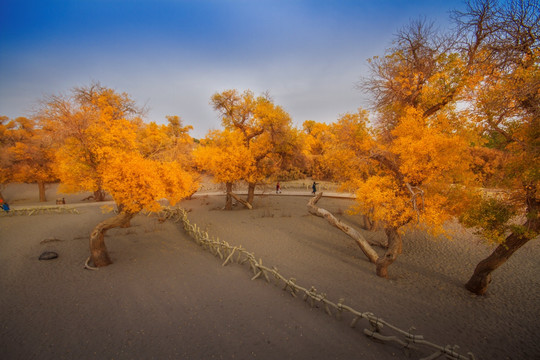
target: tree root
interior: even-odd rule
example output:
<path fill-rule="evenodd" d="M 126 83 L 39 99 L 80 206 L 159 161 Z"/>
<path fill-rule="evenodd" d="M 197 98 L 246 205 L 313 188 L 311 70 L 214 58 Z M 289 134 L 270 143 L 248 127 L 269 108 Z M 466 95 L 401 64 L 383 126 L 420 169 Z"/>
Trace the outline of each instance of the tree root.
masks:
<path fill-rule="evenodd" d="M 94 267 L 90 265 L 89 264 L 91 257 L 89 256 L 86 260 L 84 265 L 84 269 L 91 270 L 99 270 L 99 268 L 95 267 Z"/>

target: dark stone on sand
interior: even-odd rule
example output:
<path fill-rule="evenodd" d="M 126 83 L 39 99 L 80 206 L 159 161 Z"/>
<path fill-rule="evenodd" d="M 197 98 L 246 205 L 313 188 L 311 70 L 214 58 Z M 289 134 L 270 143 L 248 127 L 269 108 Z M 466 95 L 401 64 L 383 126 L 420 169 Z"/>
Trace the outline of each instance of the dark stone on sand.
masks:
<path fill-rule="evenodd" d="M 50 260 L 58 258 L 58 254 L 56 252 L 50 251 L 45 251 L 47 252 L 43 252 L 39 257 L 39 260 Z"/>

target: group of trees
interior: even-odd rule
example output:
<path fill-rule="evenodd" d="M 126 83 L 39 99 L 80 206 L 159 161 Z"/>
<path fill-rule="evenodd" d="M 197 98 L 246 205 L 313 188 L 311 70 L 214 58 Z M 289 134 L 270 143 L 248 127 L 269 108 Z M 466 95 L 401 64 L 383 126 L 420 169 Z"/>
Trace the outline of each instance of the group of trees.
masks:
<path fill-rule="evenodd" d="M 466 1 L 466 11 L 453 13 L 455 28 L 451 34 L 440 33 L 426 21 L 414 21 L 397 33 L 394 45 L 383 57 L 375 57 L 370 62 L 371 74 L 358 85 L 372 96 L 376 119 L 374 125 L 370 125 L 364 112 L 348 114 L 319 134 L 330 139 L 328 146 L 321 151 L 335 177 L 356 191 L 357 206 L 355 210 L 366 217 L 368 227 L 379 221 L 384 227 L 388 240 L 384 257 L 369 258 L 377 265 L 377 273 L 385 277 L 387 268 L 401 251 L 400 229 L 417 225 L 436 232 L 452 216 L 458 216 L 466 226 L 475 227 L 485 239 L 500 244 L 489 257 L 479 263 L 466 286 L 472 293 L 483 294 L 487 290 L 491 272 L 501 265 L 517 250 L 540 233 L 538 184 L 540 179 L 540 41 L 540 6 L 535 0 L 518 0 L 499 3 L 493 0 Z M 494 186 L 505 192 L 495 195 L 485 191 L 484 186 Z"/>
<path fill-rule="evenodd" d="M 92 191 L 95 201 L 102 201 L 108 193 L 117 204 L 118 212 L 116 216 L 97 225 L 90 237 L 91 259 L 96 266 L 105 266 L 111 263 L 104 241 L 105 232 L 111 228 L 127 224 L 133 216 L 144 209 L 151 211 L 160 210 L 159 199 L 166 198 L 173 204 L 197 190 L 195 172 L 189 167 L 193 143 L 188 133 L 190 127 L 183 127 L 178 117 L 168 117 L 168 125 L 144 124 L 140 117 L 141 112 L 127 94 L 120 94 L 99 84 L 93 84 L 87 87 L 75 88 L 69 96 L 52 96 L 44 100 L 42 108 L 32 120 L 21 118 L 11 121 L 3 117 L 0 124 L 2 155 L 2 183 L 13 181 L 36 182 L 40 185 L 40 200 L 45 200 L 44 183 L 48 181 L 60 180 L 62 192 Z"/>
<path fill-rule="evenodd" d="M 223 131 L 211 131 L 194 153 L 195 161 L 199 168 L 212 174 L 216 181 L 226 184 L 227 197 L 225 209 L 232 209 L 232 196 L 238 197 L 232 193 L 233 183 L 244 180 L 248 185 L 248 192 L 247 199 L 241 202 L 248 207 L 252 207 L 256 184 L 283 171 L 291 170 L 301 157 L 302 145 L 299 132 L 292 127 L 290 115 L 279 106 L 275 105 L 269 95 L 265 94 L 257 97 L 249 90 L 241 93 L 233 89 L 214 94 L 211 99 L 211 103 L 216 111 L 222 116 Z"/>
<path fill-rule="evenodd" d="M 209 102 L 221 117 L 222 130 L 212 130 L 196 145 L 178 117 L 168 117 L 168 125 L 146 124 L 141 120 L 142 112 L 129 97 L 97 84 L 75 89 L 70 96 L 48 97 L 34 119 L 0 119 L 0 182 L 21 181 L 38 183 L 43 191 L 45 182 L 59 179 L 65 191 L 92 191 L 97 201 L 109 193 L 118 204 L 119 216 L 97 226 L 91 238 L 92 260 L 98 267 L 110 263 L 103 241 L 103 234 L 108 228 L 121 225 L 142 209 L 158 209 L 156 200 L 165 197 L 174 202 L 196 191 L 197 172 L 211 173 L 216 181 L 225 184 L 227 196 L 224 209 L 232 209 L 232 197 L 252 208 L 256 185 L 269 179 L 278 180 L 301 176 L 333 180 L 356 193 L 356 204 L 351 211 L 362 216 L 365 229 L 383 228 L 387 236 L 384 254 L 380 256 L 354 231 L 347 230 L 374 264 L 378 275 L 387 277 L 388 268 L 401 252 L 403 229 L 418 227 L 437 233 L 444 232 L 443 223 L 456 216 L 467 226 L 475 228 L 485 239 L 499 244 L 494 253 L 478 265 L 466 286 L 472 292 L 484 294 L 490 281 L 490 274 L 524 244 L 538 236 L 540 229 L 538 186 L 540 177 L 540 101 L 539 34 L 540 12 L 537 0 L 513 0 L 502 3 L 492 0 L 470 0 L 463 12 L 454 12 L 452 17 L 456 26 L 450 34 L 440 33 L 427 21 L 413 21 L 397 33 L 393 46 L 382 56 L 369 60 L 371 73 L 359 83 L 359 88 L 371 95 L 373 108 L 370 113 L 363 109 L 342 115 L 337 121 L 329 124 L 306 121 L 301 129 L 294 128 L 288 113 L 267 94 L 256 95 L 250 91 L 227 90 L 213 94 Z M 233 185 L 240 181 L 248 184 L 248 194 L 245 200 L 233 193 Z M 496 195 L 485 188 L 497 188 Z"/>

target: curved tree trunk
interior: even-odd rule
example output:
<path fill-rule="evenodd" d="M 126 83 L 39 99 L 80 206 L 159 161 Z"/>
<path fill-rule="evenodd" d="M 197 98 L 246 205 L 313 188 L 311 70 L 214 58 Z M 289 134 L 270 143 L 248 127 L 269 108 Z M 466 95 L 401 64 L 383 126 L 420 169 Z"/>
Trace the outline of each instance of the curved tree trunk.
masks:
<path fill-rule="evenodd" d="M 529 241 L 531 239 L 513 233 L 507 237 L 504 243 L 498 246 L 493 253 L 483 260 L 477 265 L 473 274 L 465 286 L 467 290 L 478 295 L 484 295 L 487 291 L 488 286 L 491 281 L 491 273 L 508 260 L 512 254 Z"/>
<path fill-rule="evenodd" d="M 256 183 L 248 183 L 248 188 L 247 203 L 252 204 L 253 204 L 254 197 L 256 185 Z"/>
<path fill-rule="evenodd" d="M 377 260 L 376 265 L 376 271 L 377 275 L 384 278 L 388 277 L 388 268 L 396 259 L 398 255 L 402 253 L 402 239 L 397 227 L 386 227 L 385 231 L 388 241 L 388 247 L 384 255 Z"/>
<path fill-rule="evenodd" d="M 95 227 L 90 236 L 90 243 L 91 259 L 95 267 L 101 267 L 106 266 L 112 263 L 110 258 L 104 241 L 104 237 L 107 230 L 117 227 L 120 227 L 131 220 L 135 214 L 122 212 L 115 216 L 115 217 L 104 220 Z"/>
<path fill-rule="evenodd" d="M 389 244 L 383 244 L 376 242 L 370 242 L 363 237 L 357 230 L 339 220 L 328 211 L 324 209 L 317 207 L 316 204 L 321 197 L 323 193 L 321 192 L 311 199 L 308 203 L 308 211 L 313 214 L 325 218 L 331 224 L 344 232 L 354 240 L 368 259 L 368 260 L 376 265 L 376 275 L 386 278 L 388 275 L 388 268 L 396 259 L 398 255 L 402 253 L 402 241 L 401 236 L 398 231 L 398 227 L 387 227 L 385 230 Z M 381 257 L 376 253 L 372 246 L 378 246 L 386 249 L 385 254 Z"/>
<path fill-rule="evenodd" d="M 128 219 L 119 227 L 123 228 L 127 228 L 131 227 L 131 219 L 132 218 Z M 124 209 L 126 208 L 122 205 L 120 204 L 118 205 L 117 206 L 118 210 L 117 213 L 119 214 L 123 213 L 127 213 Z"/>
<path fill-rule="evenodd" d="M 366 256 L 370 262 L 376 264 L 379 258 L 378 254 L 375 251 L 367 240 L 355 229 L 339 220 L 327 210 L 317 207 L 316 204 L 323 195 L 322 191 L 308 202 L 308 211 L 312 214 L 321 217 L 325 218 L 330 224 L 336 227 L 344 232 L 354 240 Z"/>
<path fill-rule="evenodd" d="M 46 202 L 46 195 L 45 182 L 43 181 L 38 181 L 37 184 L 38 184 L 39 194 L 39 201 L 42 202 Z"/>
<path fill-rule="evenodd" d="M 225 210 L 232 210 L 232 195 L 231 197 L 232 189 L 232 183 L 226 183 L 226 199 Z"/>
<path fill-rule="evenodd" d="M 504 242 L 495 249 L 493 253 L 483 260 L 477 265 L 473 274 L 469 280 L 465 285 L 466 289 L 478 295 L 484 295 L 487 291 L 488 286 L 491 280 L 491 273 L 506 262 L 515 252 L 533 238 L 537 237 L 540 232 L 540 202 L 536 197 L 536 187 L 530 184 L 524 188 L 527 194 L 526 199 L 527 208 L 526 213 L 527 220 L 523 226 L 528 233 L 518 234 L 514 232 L 507 237 Z"/>

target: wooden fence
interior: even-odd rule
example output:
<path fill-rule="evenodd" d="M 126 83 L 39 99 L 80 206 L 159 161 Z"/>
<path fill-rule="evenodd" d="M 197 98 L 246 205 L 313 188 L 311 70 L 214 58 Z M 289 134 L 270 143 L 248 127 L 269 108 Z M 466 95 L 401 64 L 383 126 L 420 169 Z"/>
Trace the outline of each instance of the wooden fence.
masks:
<path fill-rule="evenodd" d="M 408 349 L 414 344 L 430 347 L 434 352 L 430 355 L 419 360 L 433 360 L 443 356 L 447 359 L 458 360 L 475 360 L 474 355 L 470 352 L 465 356 L 458 353 L 458 345 L 441 346 L 428 341 L 421 335 L 412 334 L 413 327 L 406 331 L 399 328 L 369 312 L 361 312 L 344 304 L 342 299 L 336 302 L 329 300 L 326 294 L 318 292 L 312 285 L 309 289 L 296 283 L 296 278 L 286 278 L 278 272 L 277 268 L 263 265 L 262 259 L 257 260 L 254 254 L 247 251 L 241 246 L 232 246 L 228 242 L 219 240 L 219 238 L 211 238 L 206 231 L 202 231 L 196 224 L 191 224 L 185 210 L 181 208 L 164 208 L 158 215 L 163 218 L 182 223 L 184 229 L 196 243 L 222 260 L 222 266 L 235 262 L 241 264 L 247 264 L 253 273 L 252 280 L 262 278 L 281 287 L 295 297 L 301 296 L 311 307 L 317 306 L 323 309 L 329 315 L 342 320 L 344 313 L 348 313 L 353 317 L 350 325 L 353 329 L 362 318 L 368 321 L 370 328 L 364 328 L 363 333 L 369 337 L 385 342 L 394 342 Z M 394 335 L 383 335 L 381 332 L 383 328 L 389 329 Z"/>

